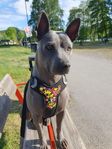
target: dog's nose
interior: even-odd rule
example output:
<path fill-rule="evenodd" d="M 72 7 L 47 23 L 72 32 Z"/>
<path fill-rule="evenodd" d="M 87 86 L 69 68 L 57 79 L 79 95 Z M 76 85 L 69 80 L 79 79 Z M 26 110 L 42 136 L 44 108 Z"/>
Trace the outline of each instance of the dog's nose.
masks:
<path fill-rule="evenodd" d="M 66 69 L 70 68 L 70 64 L 65 64 L 64 63 L 63 68 Z"/>
<path fill-rule="evenodd" d="M 68 63 L 62 65 L 62 70 L 64 73 L 68 73 L 70 66 L 70 64 Z"/>
<path fill-rule="evenodd" d="M 57 72 L 60 74 L 67 74 L 69 72 L 70 68 L 70 66 L 71 66 L 69 61 L 65 60 L 67 61 L 61 60 L 59 60 L 58 63 L 57 68 Z"/>

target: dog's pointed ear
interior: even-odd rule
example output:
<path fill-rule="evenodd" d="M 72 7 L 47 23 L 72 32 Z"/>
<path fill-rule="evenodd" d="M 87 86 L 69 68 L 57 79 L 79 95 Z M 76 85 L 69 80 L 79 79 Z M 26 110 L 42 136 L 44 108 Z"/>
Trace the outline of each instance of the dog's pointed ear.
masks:
<path fill-rule="evenodd" d="M 40 15 L 40 17 L 36 28 L 37 34 L 38 41 L 39 39 L 40 41 L 42 37 L 48 32 L 49 32 L 49 21 L 47 16 L 45 12 L 43 11 Z"/>
<path fill-rule="evenodd" d="M 78 18 L 76 19 L 69 24 L 65 32 L 69 37 L 73 43 L 74 39 L 75 40 L 78 35 L 78 33 L 80 25 L 80 18 Z"/>

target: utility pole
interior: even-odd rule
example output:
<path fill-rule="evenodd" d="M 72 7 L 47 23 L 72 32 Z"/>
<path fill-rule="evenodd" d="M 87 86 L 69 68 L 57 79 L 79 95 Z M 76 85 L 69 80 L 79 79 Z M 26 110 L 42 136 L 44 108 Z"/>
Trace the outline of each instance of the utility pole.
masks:
<path fill-rule="evenodd" d="M 25 0 L 25 6 L 26 14 L 27 26 L 28 24 L 28 19 L 29 21 L 28 17 L 27 4 L 27 2 L 30 0 Z"/>
<path fill-rule="evenodd" d="M 27 27 L 25 28 L 25 33 L 26 33 L 26 44 L 28 44 L 28 41 L 30 42 L 30 37 L 31 35 L 30 36 L 28 34 L 30 30 L 30 27 L 28 25 L 29 18 L 28 17 L 27 3 L 29 0 L 25 0 L 26 21 L 27 21 Z M 28 45 L 27 46 L 28 46 Z"/>

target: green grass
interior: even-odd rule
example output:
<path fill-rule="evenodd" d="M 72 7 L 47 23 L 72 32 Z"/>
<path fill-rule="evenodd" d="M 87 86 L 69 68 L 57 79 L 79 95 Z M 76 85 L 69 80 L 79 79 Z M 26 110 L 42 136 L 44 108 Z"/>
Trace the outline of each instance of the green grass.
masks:
<path fill-rule="evenodd" d="M 30 49 L 28 49 L 21 47 L 5 47 L 3 48 L 4 47 L 0 48 L 0 79 L 2 79 L 5 74 L 8 73 L 11 75 L 16 82 L 23 81 L 27 79 L 29 75 L 28 66 L 28 56 L 30 53 Z"/>
<path fill-rule="evenodd" d="M 16 46 L 11 46 L 13 47 L 0 47 L 0 81 L 5 75 L 5 74 L 9 73 L 12 77 L 14 79 L 15 83 L 18 83 L 23 81 L 27 81 L 29 77 L 30 74 L 28 68 L 29 68 L 28 61 L 28 55 L 30 55 L 30 49 L 25 48 Z M 6 123 L 2 138 L 1 137 L 0 144 L 0 149 L 19 149 L 19 143 L 20 133 L 19 135 L 20 125 L 21 120 L 20 117 L 21 105 L 19 105 L 18 101 L 14 101 L 13 100 L 12 105 L 10 112 L 8 116 L 7 123 Z"/>

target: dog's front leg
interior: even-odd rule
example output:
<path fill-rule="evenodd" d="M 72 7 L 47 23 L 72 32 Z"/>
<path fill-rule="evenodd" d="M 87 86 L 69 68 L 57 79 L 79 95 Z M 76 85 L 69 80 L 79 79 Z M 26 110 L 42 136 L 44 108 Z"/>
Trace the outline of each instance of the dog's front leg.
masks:
<path fill-rule="evenodd" d="M 65 111 L 60 112 L 58 115 L 56 115 L 57 131 L 57 141 L 59 148 L 63 149 L 67 149 L 68 147 L 68 142 L 67 141 L 63 136 L 61 131 L 63 119 L 64 117 Z"/>
<path fill-rule="evenodd" d="M 36 115 L 32 115 L 33 121 L 34 124 L 37 130 L 39 136 L 40 142 L 40 149 L 48 149 L 44 135 L 43 130 L 43 128 L 42 117 Z"/>

